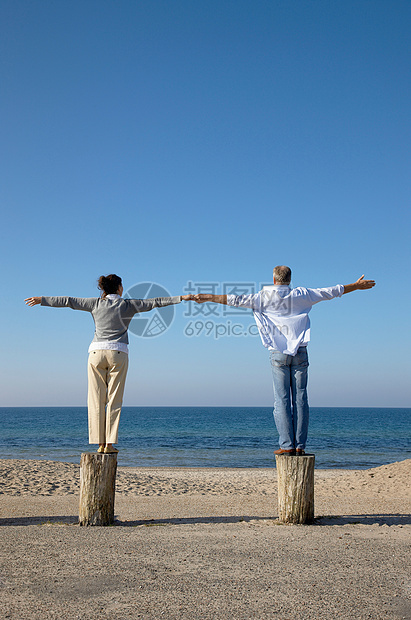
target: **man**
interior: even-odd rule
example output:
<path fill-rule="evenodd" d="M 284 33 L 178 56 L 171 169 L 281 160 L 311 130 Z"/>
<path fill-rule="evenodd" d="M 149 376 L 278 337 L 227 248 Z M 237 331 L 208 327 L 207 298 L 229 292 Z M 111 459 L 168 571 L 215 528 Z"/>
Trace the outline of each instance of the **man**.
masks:
<path fill-rule="evenodd" d="M 211 302 L 252 309 L 264 347 L 268 348 L 272 367 L 274 394 L 274 417 L 279 436 L 280 449 L 274 452 L 278 455 L 304 455 L 308 432 L 309 410 L 307 393 L 308 363 L 307 345 L 310 339 L 310 321 L 308 315 L 313 305 L 324 300 L 329 300 L 357 290 L 371 289 L 376 283 L 372 280 L 364 280 L 364 274 L 353 284 L 314 289 L 299 287 L 292 289 L 290 285 L 291 281 L 291 268 L 281 265 L 273 269 L 273 285 L 264 287 L 259 293 L 247 295 L 220 295 L 202 294 L 194 295 L 193 299 L 198 303 Z"/>

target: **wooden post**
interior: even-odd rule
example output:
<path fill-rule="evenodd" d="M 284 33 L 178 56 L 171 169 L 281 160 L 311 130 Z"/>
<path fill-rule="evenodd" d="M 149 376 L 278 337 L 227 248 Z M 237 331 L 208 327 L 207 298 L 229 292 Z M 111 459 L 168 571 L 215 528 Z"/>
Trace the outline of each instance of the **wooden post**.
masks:
<path fill-rule="evenodd" d="M 314 473 L 315 455 L 298 456 L 276 455 L 276 464 L 278 476 L 278 498 L 279 522 L 283 523 L 302 524 L 312 523 L 314 519 Z"/>
<path fill-rule="evenodd" d="M 115 485 L 117 465 L 117 454 L 82 453 L 80 465 L 80 488 L 79 521 L 79 525 L 98 525 L 103 526 L 112 524 L 114 520 Z"/>

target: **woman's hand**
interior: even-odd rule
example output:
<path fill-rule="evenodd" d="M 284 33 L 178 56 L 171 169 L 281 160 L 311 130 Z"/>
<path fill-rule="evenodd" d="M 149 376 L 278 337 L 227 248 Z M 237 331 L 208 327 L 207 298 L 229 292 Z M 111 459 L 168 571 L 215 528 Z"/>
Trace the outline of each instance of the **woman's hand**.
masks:
<path fill-rule="evenodd" d="M 24 300 L 27 306 L 33 306 L 41 304 L 41 296 L 39 297 L 31 297 Z"/>

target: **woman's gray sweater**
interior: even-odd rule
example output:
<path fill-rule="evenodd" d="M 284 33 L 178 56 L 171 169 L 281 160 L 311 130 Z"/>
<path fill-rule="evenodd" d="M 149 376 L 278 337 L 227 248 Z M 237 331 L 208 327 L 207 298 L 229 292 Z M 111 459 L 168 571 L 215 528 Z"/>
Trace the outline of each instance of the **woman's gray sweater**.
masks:
<path fill-rule="evenodd" d="M 167 297 L 148 299 L 124 299 L 118 296 L 114 299 L 106 298 L 86 298 L 64 297 L 41 297 L 41 306 L 58 307 L 68 307 L 75 310 L 79 310 L 90 312 L 93 318 L 95 325 L 95 331 L 93 342 L 97 342 L 108 341 L 128 344 L 128 335 L 127 330 L 133 316 L 137 313 L 149 311 L 157 307 L 161 307 L 181 303 L 181 296 L 175 296 L 173 297 Z"/>

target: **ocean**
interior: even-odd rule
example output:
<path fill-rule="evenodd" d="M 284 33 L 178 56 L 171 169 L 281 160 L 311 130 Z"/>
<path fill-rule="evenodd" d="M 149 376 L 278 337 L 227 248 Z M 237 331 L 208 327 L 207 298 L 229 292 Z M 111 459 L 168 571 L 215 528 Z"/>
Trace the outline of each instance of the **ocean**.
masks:
<path fill-rule="evenodd" d="M 272 467 L 274 463 L 273 450 L 278 448 L 278 437 L 273 420 L 272 407 L 124 407 L 121 414 L 118 447 L 120 451 L 118 460 L 119 466 L 216 467 Z M 307 452 L 316 454 L 316 468 L 330 468 L 364 469 L 411 458 L 411 408 L 343 408 L 311 407 Z M 87 444 L 87 409 L 83 407 L 2 407 L 0 411 L 1 432 L 0 442 L 1 458 L 48 460 L 79 463 L 81 451 L 94 451 L 97 447 Z"/>

